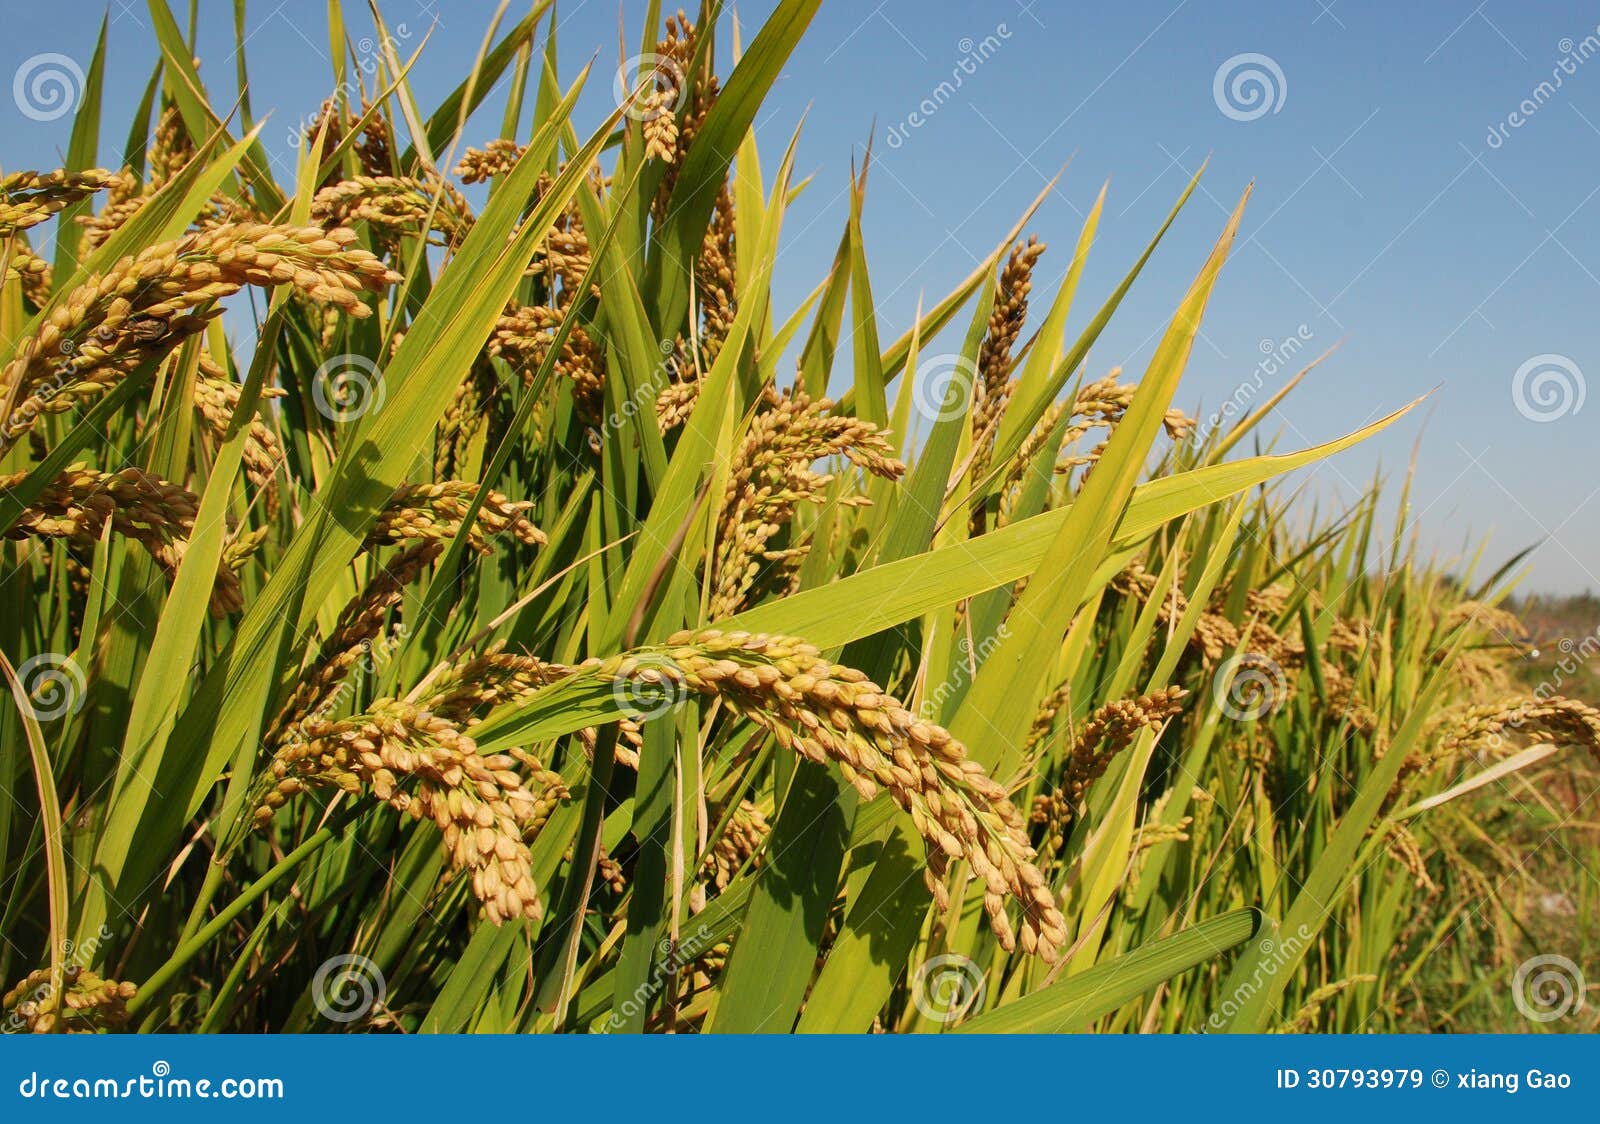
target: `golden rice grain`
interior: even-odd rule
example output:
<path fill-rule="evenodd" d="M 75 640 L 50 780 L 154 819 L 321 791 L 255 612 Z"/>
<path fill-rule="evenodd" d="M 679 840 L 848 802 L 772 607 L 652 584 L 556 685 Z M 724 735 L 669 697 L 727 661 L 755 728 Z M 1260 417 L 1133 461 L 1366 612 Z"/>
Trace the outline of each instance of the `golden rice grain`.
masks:
<path fill-rule="evenodd" d="M 818 763 L 834 763 L 866 800 L 886 788 L 928 843 L 926 881 L 942 908 L 949 908 L 943 882 L 950 858 L 965 859 L 986 887 L 984 905 L 999 942 L 1009 950 L 1019 938 L 1023 949 L 1053 959 L 1066 940 L 1065 923 L 1042 874 L 1035 867 L 1022 820 L 1005 793 L 944 728 L 919 719 L 859 671 L 826 661 L 815 647 L 790 637 L 705 630 L 675 634 L 664 647 L 598 662 L 593 669 L 600 677 L 679 686 L 718 699 L 751 722 L 768 730 L 780 744 Z M 1004 907 L 1008 896 L 1022 906 L 1021 934 L 1014 933 Z"/>
<path fill-rule="evenodd" d="M 763 562 L 773 566 L 782 586 L 806 552 L 806 545 L 792 542 L 782 550 L 773 546 L 802 504 L 823 502 L 834 475 L 814 470 L 815 462 L 837 455 L 870 473 L 893 481 L 904 473 L 905 465 L 894 457 L 886 432 L 854 416 L 831 414 L 831 399 L 813 399 L 799 387 L 781 395 L 769 390 L 733 458 L 730 475 L 719 509 L 710 616 L 715 619 L 736 613 L 760 575 Z M 866 503 L 864 496 L 843 500 L 849 504 Z"/>
<path fill-rule="evenodd" d="M 367 534 L 362 549 L 414 541 L 450 539 L 460 534 L 468 507 L 480 492 L 477 484 L 462 480 L 404 485 L 396 491 Z M 544 534 L 527 519 L 524 513 L 535 506 L 532 501 L 511 501 L 500 493 L 490 490 L 485 493 L 473 525 L 467 532 L 468 545 L 479 554 L 491 553 L 486 536 L 508 533 L 524 544 L 539 545 L 546 541 Z"/>
<path fill-rule="evenodd" d="M 0 453 L 31 427 L 40 413 L 63 412 L 99 394 L 146 361 L 167 354 L 216 315 L 215 302 L 247 285 L 291 284 L 313 300 L 335 305 L 356 316 L 368 315 L 362 295 L 381 291 L 400 278 L 368 252 L 348 246 L 355 236 L 351 231 L 250 224 L 227 225 L 150 247 L 113 265 L 104 275 L 93 275 L 64 299 L 34 334 L 20 344 L 15 358 L 0 372 L 0 394 L 7 422 L 0 432 Z"/>
<path fill-rule="evenodd" d="M 305 739 L 286 742 L 275 752 L 270 768 L 271 787 L 261 797 L 254 816 L 258 826 L 269 826 L 276 811 L 309 787 L 334 787 L 353 795 L 365 793 L 414 818 L 433 822 L 440 830 L 453 869 L 470 873 L 471 887 L 489 921 L 496 924 L 516 918 L 538 919 L 543 911 L 526 840 L 547 819 L 553 803 L 565 797 L 565 786 L 527 754 L 483 755 L 458 725 L 422 706 L 394 699 L 379 699 L 360 715 L 338 722 L 311 718 L 299 725 Z"/>
<path fill-rule="evenodd" d="M 32 971 L 6 993 L 0 1007 L 7 1016 L 8 1027 L 15 1023 L 26 1033 L 89 1033 L 123 1027 L 128 1021 L 127 1003 L 137 994 L 136 984 L 104 979 L 84 967 L 70 963 L 63 970 L 59 981 L 51 968 Z"/>
<path fill-rule="evenodd" d="M 0 236 L 10 235 L 39 224 L 65 208 L 99 192 L 132 181 L 127 174 L 98 169 L 71 172 L 62 169 L 50 172 L 18 171 L 0 178 Z"/>

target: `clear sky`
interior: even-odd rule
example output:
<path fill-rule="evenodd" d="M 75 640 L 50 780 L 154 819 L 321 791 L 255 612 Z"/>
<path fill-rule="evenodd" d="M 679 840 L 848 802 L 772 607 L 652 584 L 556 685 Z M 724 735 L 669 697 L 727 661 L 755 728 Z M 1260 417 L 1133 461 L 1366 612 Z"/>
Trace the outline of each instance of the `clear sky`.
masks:
<path fill-rule="evenodd" d="M 1586 378 L 1600 376 L 1600 7 L 1510 0 L 1158 0 L 1089 5 L 1048 0 L 826 0 L 761 115 L 757 131 L 772 162 L 805 114 L 798 169 L 813 180 L 789 218 L 777 284 L 780 309 L 790 307 L 826 273 L 845 215 L 849 166 L 877 127 L 864 230 L 886 340 L 908 327 L 920 295 L 935 301 L 967 274 L 1069 157 L 1072 163 L 1032 227 L 1049 246 L 1037 286 L 1048 293 L 1063 272 L 1081 221 L 1105 180 L 1111 191 L 1073 323 L 1080 324 L 1128 268 L 1200 161 L 1212 158 L 1202 185 L 1090 359 L 1091 376 L 1120 363 L 1134 376 L 1247 182 L 1257 184 L 1235 253 L 1216 292 L 1178 402 L 1203 417 L 1258 378 L 1257 365 L 1295 336 L 1302 359 L 1344 342 L 1279 411 L 1286 446 L 1330 439 L 1437 387 L 1418 415 L 1312 474 L 1308 492 L 1329 500 L 1357 495 L 1380 465 L 1397 478 L 1420 441 L 1414 516 L 1423 545 L 1448 557 L 1487 535 L 1491 563 L 1537 541 L 1529 588 L 1552 591 L 1600 590 L 1600 473 L 1594 471 L 1600 402 L 1585 404 Z M 9 34 L 0 45 L 0 80 L 55 52 L 86 68 L 101 15 L 111 15 L 103 160 L 115 161 L 156 51 L 144 0 L 7 4 Z M 322 0 L 248 0 L 246 49 L 256 115 L 275 110 L 262 137 L 287 174 L 292 129 L 315 110 L 332 85 Z M 413 78 L 419 101 L 430 106 L 463 76 L 496 6 L 487 0 L 386 0 L 381 6 L 404 55 L 432 34 Z M 615 0 L 561 0 L 558 37 L 567 78 L 599 52 L 585 104 L 596 119 L 610 105 L 620 9 Z M 2 101 L 4 166 L 55 166 L 69 120 L 37 121 Z M 232 2 L 200 0 L 202 72 L 219 103 L 234 96 Z M 347 3 L 351 38 L 370 51 L 365 4 Z M 729 4 L 751 35 L 773 4 Z M 637 45 L 644 4 L 621 4 L 629 45 Z M 494 136 L 501 110 L 496 100 L 477 131 Z"/>

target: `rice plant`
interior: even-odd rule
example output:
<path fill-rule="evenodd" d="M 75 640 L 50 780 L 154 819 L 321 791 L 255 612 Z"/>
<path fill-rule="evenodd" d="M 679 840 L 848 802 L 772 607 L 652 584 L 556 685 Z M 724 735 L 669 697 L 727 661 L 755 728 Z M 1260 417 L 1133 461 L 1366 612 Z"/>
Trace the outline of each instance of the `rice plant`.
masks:
<path fill-rule="evenodd" d="M 574 114 L 591 69 L 563 74 L 550 0 L 491 28 L 472 70 L 439 106 L 418 105 L 391 39 L 364 85 L 341 62 L 288 181 L 275 178 L 248 108 L 209 93 L 177 18 L 153 0 L 160 56 L 121 153 L 101 150 L 103 30 L 60 168 L 14 170 L 1 177 L 0 661 L 12 704 L 0 711 L 0 969 L 7 1030 L 746 1032 L 1444 1029 L 1515 966 L 1527 874 L 1468 814 L 1506 782 L 1577 769 L 1600 748 L 1600 712 L 1512 681 L 1525 631 L 1502 605 L 1513 572 L 1449 573 L 1378 522 L 1378 491 L 1301 531 L 1277 482 L 1402 421 L 1408 405 L 1325 446 L 1276 452 L 1271 412 L 1304 373 L 1250 414 L 1202 429 L 1179 407 L 1183 367 L 1245 211 L 1246 190 L 1138 377 L 1094 368 L 1092 347 L 1183 212 L 1193 181 L 1111 293 L 1078 292 L 1106 193 L 1071 247 L 1043 247 L 1019 215 L 978 268 L 896 339 L 883 339 L 860 227 L 872 161 L 855 172 L 833 266 L 796 308 L 775 301 L 770 280 L 797 182 L 793 146 L 762 159 L 751 124 L 820 0 L 789 0 L 752 36 L 709 0 L 692 16 L 643 13 L 638 83 L 602 121 Z M 1055 293 L 1033 283 L 1045 254 L 1069 263 Z M 503 136 L 469 129 L 494 92 Z"/>

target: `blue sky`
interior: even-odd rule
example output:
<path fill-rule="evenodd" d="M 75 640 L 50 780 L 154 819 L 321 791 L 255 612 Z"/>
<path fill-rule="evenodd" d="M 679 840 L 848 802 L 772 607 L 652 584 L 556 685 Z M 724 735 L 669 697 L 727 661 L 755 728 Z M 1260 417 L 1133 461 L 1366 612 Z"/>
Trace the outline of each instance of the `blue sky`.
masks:
<path fill-rule="evenodd" d="M 1600 475 L 1591 470 L 1600 404 L 1581 402 L 1600 370 L 1600 9 L 1572 3 L 1310 0 L 1066 3 L 827 0 L 759 118 L 758 133 L 772 161 L 804 114 L 798 169 L 813 181 L 790 215 L 777 283 L 780 307 L 791 307 L 827 271 L 845 215 L 848 169 L 876 125 L 878 140 L 864 226 L 885 339 L 908 327 L 920 295 L 932 303 L 966 274 L 1069 158 L 1072 165 L 1031 226 L 1049 246 L 1035 288 L 1048 293 L 1063 272 L 1082 217 L 1107 179 L 1111 190 L 1073 323 L 1081 324 L 1134 260 L 1199 162 L 1211 157 L 1202 185 L 1089 360 L 1091 376 L 1120 363 L 1134 376 L 1247 182 L 1257 185 L 1233 259 L 1223 274 L 1178 400 L 1203 417 L 1256 378 L 1259 363 L 1291 337 L 1306 357 L 1344 342 L 1278 412 L 1286 446 L 1330 439 L 1434 389 L 1424 408 L 1388 433 L 1312 472 L 1307 493 L 1330 502 L 1357 496 L 1380 465 L 1397 477 L 1419 443 L 1413 519 L 1424 547 L 1453 558 L 1487 535 L 1491 563 L 1535 542 L 1529 588 L 1554 591 L 1600 590 Z M 99 18 L 111 13 L 104 160 L 114 160 L 155 55 L 144 2 L 58 0 L 8 11 L 11 34 L 0 46 L 0 79 L 48 52 L 87 64 Z M 263 135 L 269 150 L 289 160 L 288 134 L 326 96 L 332 81 L 321 0 L 250 0 L 246 13 L 253 107 L 275 112 Z M 494 3 L 387 0 L 382 7 L 405 55 L 432 32 L 413 79 L 419 101 L 431 105 L 459 80 L 479 46 Z M 567 76 L 599 52 L 585 106 L 597 118 L 610 105 L 620 11 L 614 0 L 562 0 L 558 33 Z M 66 140 L 66 119 L 48 123 L 9 113 L 0 155 L 6 167 L 53 166 Z M 199 55 L 218 101 L 233 96 L 232 3 L 202 0 Z M 771 3 L 731 4 L 750 35 L 771 9 Z M 364 5 L 349 4 L 351 38 L 370 50 Z M 643 3 L 622 4 L 628 44 L 636 44 Z M 494 136 L 501 108 L 495 103 L 476 131 Z"/>

